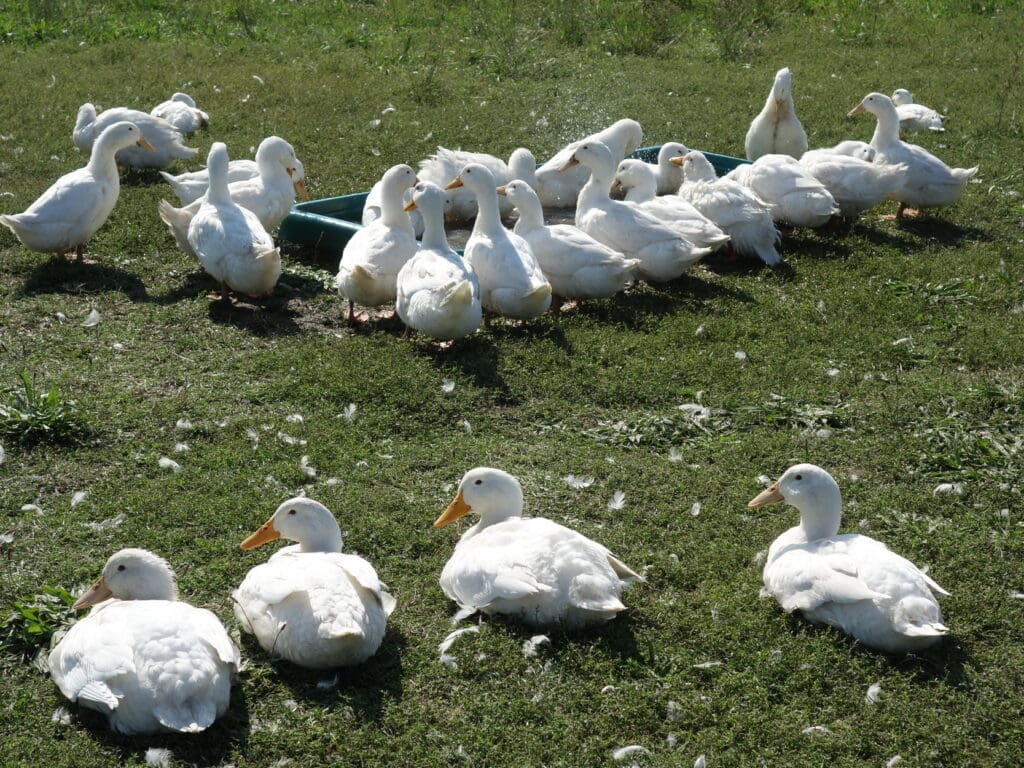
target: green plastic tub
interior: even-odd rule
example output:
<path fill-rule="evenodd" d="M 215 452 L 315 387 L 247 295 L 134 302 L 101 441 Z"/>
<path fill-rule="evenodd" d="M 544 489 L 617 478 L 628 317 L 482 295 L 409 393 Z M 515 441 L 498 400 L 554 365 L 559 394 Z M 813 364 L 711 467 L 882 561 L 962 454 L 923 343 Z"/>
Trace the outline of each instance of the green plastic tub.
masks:
<path fill-rule="evenodd" d="M 361 227 L 362 213 L 368 192 L 361 192 L 336 197 L 324 198 L 296 204 L 280 226 L 278 239 L 318 250 L 340 254 L 348 241 Z M 750 161 L 735 157 L 712 153 L 704 153 L 719 175 L 723 175 L 737 166 Z M 651 163 L 656 163 L 659 146 L 639 148 L 630 156 Z"/>

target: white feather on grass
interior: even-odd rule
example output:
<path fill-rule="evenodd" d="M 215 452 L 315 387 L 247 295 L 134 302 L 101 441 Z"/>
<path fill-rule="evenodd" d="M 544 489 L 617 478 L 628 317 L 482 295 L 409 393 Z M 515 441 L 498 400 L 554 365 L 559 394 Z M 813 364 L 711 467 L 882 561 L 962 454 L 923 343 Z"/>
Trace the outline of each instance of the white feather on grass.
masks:
<path fill-rule="evenodd" d="M 684 459 L 683 454 L 679 450 L 675 448 L 670 448 L 668 455 L 668 460 L 673 463 L 680 462 Z"/>
<path fill-rule="evenodd" d="M 253 449 L 255 450 L 258 446 L 260 438 L 258 431 L 256 429 L 249 427 L 246 431 L 247 438 L 253 443 Z"/>
<path fill-rule="evenodd" d="M 457 665 L 453 656 L 447 653 L 456 640 L 463 635 L 471 633 L 478 633 L 480 629 L 479 625 L 473 626 L 453 631 L 439 644 L 438 648 L 440 656 L 439 661 L 441 664 L 449 668 L 455 668 Z"/>
<path fill-rule="evenodd" d="M 446 393 L 450 393 L 454 391 L 455 385 L 455 381 L 448 379 L 443 379 L 441 386 L 442 392 Z"/>
<path fill-rule="evenodd" d="M 878 683 L 873 683 L 868 688 L 865 697 L 866 704 L 875 704 L 879 701 L 881 689 L 881 685 Z"/>
<path fill-rule="evenodd" d="M 356 404 L 350 403 L 345 407 L 340 415 L 346 422 L 352 422 L 356 416 L 357 408 Z"/>
<path fill-rule="evenodd" d="M 294 437 L 282 431 L 278 431 L 276 437 L 282 442 L 288 445 L 298 445 L 303 446 L 307 444 L 306 440 Z"/>
<path fill-rule="evenodd" d="M 694 768 L 706 768 L 706 758 L 704 754 L 700 754 L 695 761 Z"/>
<path fill-rule="evenodd" d="M 696 517 L 700 515 L 702 508 L 701 502 L 695 502 L 691 507 L 690 513 L 692 517 Z"/>
<path fill-rule="evenodd" d="M 114 517 L 97 522 L 85 522 L 84 525 L 91 530 L 95 532 L 98 532 L 118 527 L 126 520 L 126 516 L 123 512 Z"/>
<path fill-rule="evenodd" d="M 710 660 L 708 661 L 692 665 L 694 669 L 710 669 L 718 666 L 722 666 L 723 662 L 718 660 Z"/>
<path fill-rule="evenodd" d="M 176 421 L 176 428 L 180 430 L 191 430 L 193 426 L 192 422 L 186 418 L 181 418 Z"/>
<path fill-rule="evenodd" d="M 78 491 L 73 493 L 71 500 L 70 505 L 73 508 L 82 502 L 86 498 L 88 491 Z"/>
<path fill-rule="evenodd" d="M 889 759 L 886 763 L 886 768 L 894 768 L 903 761 L 901 755 L 895 755 Z"/>
<path fill-rule="evenodd" d="M 36 504 L 32 503 L 22 505 L 20 509 L 21 512 L 34 512 L 37 516 L 41 516 L 45 514 L 44 510 Z"/>
<path fill-rule="evenodd" d="M 100 314 L 96 309 L 92 309 L 80 325 L 83 327 L 96 327 L 100 322 Z"/>
<path fill-rule="evenodd" d="M 181 465 L 167 457 L 161 457 L 158 461 L 158 465 L 160 468 L 169 470 L 174 473 L 178 473 L 182 471 Z"/>
<path fill-rule="evenodd" d="M 159 748 L 153 747 L 148 749 L 145 754 L 145 763 L 152 768 L 169 768 L 171 764 L 171 751 L 166 748 Z"/>
<path fill-rule="evenodd" d="M 616 490 L 607 504 L 607 508 L 610 510 L 620 510 L 624 508 L 626 500 L 626 496 L 624 492 L 620 490 Z"/>
<path fill-rule="evenodd" d="M 578 476 L 571 474 L 568 475 L 563 477 L 562 479 L 568 487 L 578 490 L 587 488 L 594 483 L 594 477 Z"/>
<path fill-rule="evenodd" d="M 285 421 L 288 423 L 304 423 L 304 419 L 302 415 L 297 413 L 286 416 Z"/>
<path fill-rule="evenodd" d="M 313 467 L 309 465 L 309 455 L 303 455 L 300 460 L 300 470 L 302 474 L 311 479 L 315 478 L 317 474 L 317 470 Z"/>
<path fill-rule="evenodd" d="M 60 725 L 70 725 L 71 721 L 71 713 L 68 708 L 64 706 L 60 706 L 51 714 L 51 721 Z"/>
<path fill-rule="evenodd" d="M 190 451 L 191 447 L 187 443 L 181 442 L 176 442 L 172 450 L 177 453 L 181 453 Z"/>
<path fill-rule="evenodd" d="M 551 641 L 549 637 L 545 635 L 535 635 L 525 641 L 522 646 L 522 653 L 525 658 L 530 658 L 537 657 L 539 652 L 538 650 L 541 645 L 550 645 Z"/>
<path fill-rule="evenodd" d="M 651 751 L 641 745 L 628 745 L 619 748 L 614 751 L 612 755 L 613 759 L 620 762 L 629 758 L 640 755 L 649 755 Z"/>
<path fill-rule="evenodd" d="M 6 452 L 3 446 L 1 444 L 0 447 L 0 465 L 2 465 L 6 459 Z"/>
<path fill-rule="evenodd" d="M 821 725 L 814 725 L 806 728 L 801 731 L 801 733 L 806 735 L 813 734 L 820 734 L 827 735 L 832 733 L 830 729 L 825 726 Z"/>

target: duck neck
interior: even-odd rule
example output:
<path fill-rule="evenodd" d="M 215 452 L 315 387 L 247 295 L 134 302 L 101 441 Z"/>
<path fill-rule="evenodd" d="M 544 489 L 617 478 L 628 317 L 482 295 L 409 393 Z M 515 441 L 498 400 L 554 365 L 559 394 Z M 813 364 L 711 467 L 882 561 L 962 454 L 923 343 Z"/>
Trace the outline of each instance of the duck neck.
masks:
<path fill-rule="evenodd" d="M 645 174 L 643 178 L 636 180 L 633 186 L 628 189 L 625 196 L 626 200 L 632 202 L 644 202 L 652 200 L 656 197 L 656 182 L 654 178 Z"/>
<path fill-rule="evenodd" d="M 94 175 L 112 175 L 117 176 L 116 155 L 117 147 L 113 145 L 114 139 L 111 135 L 102 136 L 94 143 L 87 166 L 88 170 Z"/>
<path fill-rule="evenodd" d="M 340 530 L 336 525 L 332 528 L 326 527 L 311 533 L 298 542 L 300 552 L 306 553 L 317 552 L 341 552 L 342 544 Z"/>
<path fill-rule="evenodd" d="M 385 184 L 382 190 L 381 201 L 381 220 L 384 225 L 393 228 L 398 228 L 412 232 L 413 230 L 410 218 L 404 210 L 403 198 L 404 188 L 400 188 L 396 185 Z"/>
<path fill-rule="evenodd" d="M 899 118 L 894 106 L 886 104 L 876 114 L 876 125 L 870 145 L 877 150 L 885 146 L 890 146 L 899 142 Z"/>
<path fill-rule="evenodd" d="M 814 541 L 834 536 L 838 533 L 841 521 L 842 500 L 839 492 L 836 490 L 809 500 L 807 504 L 798 506 L 800 513 L 800 528 L 806 537 L 807 541 Z"/>
<path fill-rule="evenodd" d="M 436 250 L 445 253 L 451 250 L 445 233 L 443 214 L 441 210 L 425 210 L 421 209 L 424 228 L 421 243 L 424 249 Z"/>
<path fill-rule="evenodd" d="M 478 214 L 474 226 L 473 233 L 494 232 L 502 228 L 496 190 L 492 189 L 474 190 L 478 205 Z"/>
<path fill-rule="evenodd" d="M 531 195 L 520 201 L 515 205 L 520 215 L 513 230 L 517 233 L 520 234 L 544 227 L 542 208 L 539 202 L 535 197 Z"/>
<path fill-rule="evenodd" d="M 609 169 L 601 167 L 592 167 L 590 177 L 580 192 L 578 208 L 585 204 L 590 205 L 610 199 L 609 192 L 613 177 L 613 173 Z"/>

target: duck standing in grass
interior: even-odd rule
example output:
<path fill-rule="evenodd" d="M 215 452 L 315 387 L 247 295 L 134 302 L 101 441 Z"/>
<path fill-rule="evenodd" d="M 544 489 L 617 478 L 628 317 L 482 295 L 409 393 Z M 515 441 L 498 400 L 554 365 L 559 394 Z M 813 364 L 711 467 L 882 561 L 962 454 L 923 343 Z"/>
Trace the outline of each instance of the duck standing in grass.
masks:
<path fill-rule="evenodd" d="M 726 178 L 718 178 L 712 165 L 702 153 L 693 150 L 684 158 L 673 158 L 671 162 L 682 165 L 685 180 L 679 191 L 679 195 L 690 202 L 703 214 L 729 235 L 731 248 L 738 254 L 756 256 L 771 267 L 777 265 L 782 261 L 776 247 L 781 240 L 765 202 L 759 199 L 753 191 L 733 180 Z"/>
<path fill-rule="evenodd" d="M 764 592 L 773 596 L 787 613 L 799 610 L 810 622 L 832 625 L 870 647 L 890 653 L 914 652 L 932 645 L 948 632 L 935 596 L 949 594 L 911 562 L 889 550 L 883 543 L 862 534 L 839 534 L 843 501 L 836 481 L 823 468 L 807 463 L 790 467 L 777 482 L 747 503 L 750 509 L 786 502 L 800 511 L 800 524 L 779 536 L 770 546 L 763 572 Z"/>
<path fill-rule="evenodd" d="M 867 111 L 874 115 L 877 122 L 870 145 L 877 151 L 874 162 L 892 165 L 900 164 L 906 166 L 903 183 L 894 196 L 900 203 L 895 217 L 898 221 L 906 215 L 917 216 L 923 208 L 949 205 L 955 203 L 963 193 L 967 183 L 978 172 L 978 166 L 971 168 L 952 168 L 926 150 L 916 145 L 904 142 L 900 138 L 900 122 L 896 107 L 888 96 L 875 92 L 869 94 L 848 113 L 849 118 Z"/>
<path fill-rule="evenodd" d="M 186 206 L 205 195 L 209 185 L 209 171 L 203 170 L 174 175 L 161 171 L 161 175 L 171 186 L 180 201 L 182 206 Z M 257 178 L 260 174 L 260 152 L 268 152 L 271 145 L 278 141 L 284 142 L 291 150 L 293 157 L 295 153 L 291 144 L 275 136 L 271 136 L 264 139 L 257 148 L 255 160 L 243 159 L 231 160 L 229 164 L 228 181 L 232 183 Z M 294 156 L 295 170 L 291 177 L 298 196 L 303 200 L 308 199 L 304 183 L 305 176 L 303 163 Z"/>
<path fill-rule="evenodd" d="M 462 535 L 439 580 L 445 595 L 460 606 L 458 618 L 465 618 L 476 612 L 511 615 L 530 625 L 547 626 L 560 624 L 572 629 L 605 622 L 627 608 L 619 599 L 624 586 L 643 578 L 611 554 L 607 548 L 575 531 L 544 518 L 522 518 L 523 494 L 519 481 L 511 475 L 495 468 L 479 467 L 465 473 L 454 500 L 434 524 L 435 528 L 446 526 L 472 511 L 481 519 Z"/>
<path fill-rule="evenodd" d="M 785 154 L 797 159 L 809 148 L 806 133 L 796 115 L 792 89 L 792 76 L 789 68 L 783 68 L 776 73 L 772 87 L 763 109 L 752 122 L 745 137 L 745 151 L 747 159 L 754 161 L 765 154 Z"/>
<path fill-rule="evenodd" d="M 281 273 L 280 252 L 256 215 L 232 201 L 227 180 L 229 161 L 226 146 L 219 141 L 211 146 L 207 164 L 210 174 L 210 186 L 205 199 L 189 224 L 187 240 L 205 270 L 221 284 L 223 302 L 230 302 L 230 291 L 256 297 L 268 295 L 273 289 Z M 170 227 L 173 223 L 164 218 Z M 167 213 L 161 209 L 162 218 Z"/>
<path fill-rule="evenodd" d="M 397 276 L 396 312 L 409 329 L 420 331 L 438 340 L 451 340 L 470 335 L 478 329 L 482 321 L 481 289 L 475 273 L 449 245 L 445 234 L 443 213 L 445 192 L 432 182 L 420 182 L 413 189 L 412 199 L 405 207 L 405 211 L 420 210 L 424 226 L 423 238 L 415 255 L 403 265 Z"/>
<path fill-rule="evenodd" d="M 415 185 L 418 180 L 410 165 L 399 164 L 389 169 L 381 179 L 381 217 L 358 231 L 345 245 L 336 278 L 336 283 L 340 296 L 348 301 L 348 323 L 356 323 L 354 304 L 372 307 L 393 303 L 397 294 L 397 275 L 406 262 L 416 253 L 418 246 L 409 216 L 404 210 L 403 196 L 406 190 Z"/>
<path fill-rule="evenodd" d="M 616 165 L 611 152 L 601 142 L 585 142 L 576 149 L 563 168 L 570 169 L 579 164 L 589 169 L 591 177 L 579 194 L 575 218 L 576 225 L 593 238 L 631 259 L 637 259 L 641 262 L 636 268 L 638 278 L 652 282 L 666 282 L 679 277 L 701 258 L 712 250 L 698 247 L 673 227 L 632 204 L 612 199 L 609 194 L 614 177 Z"/>
<path fill-rule="evenodd" d="M 228 183 L 228 190 L 232 200 L 240 206 L 254 213 L 267 232 L 274 231 L 289 213 L 296 199 L 296 193 L 305 196 L 305 189 L 302 180 L 295 181 L 298 170 L 298 161 L 290 144 L 279 137 L 271 137 L 262 142 L 257 153 L 258 177 Z M 165 200 L 160 201 L 158 209 L 161 218 L 168 226 L 180 249 L 188 255 L 195 255 L 187 241 L 191 221 L 205 200 L 205 195 L 181 208 L 175 208 Z"/>
<path fill-rule="evenodd" d="M 240 663 L 239 652 L 216 615 L 178 600 L 174 574 L 167 561 L 144 549 L 122 549 L 109 558 L 98 581 L 74 605 L 75 610 L 95 606 L 88 616 L 74 624 L 49 655 L 50 674 L 60 690 L 70 701 L 105 714 L 113 731 L 127 735 L 160 732 L 196 733 L 204 730 L 228 710 L 231 686 Z"/>
<path fill-rule="evenodd" d="M 118 122 L 106 128 L 92 146 L 90 158 L 86 166 L 61 177 L 21 214 L 0 215 L 0 222 L 11 230 L 25 246 L 32 250 L 63 255 L 73 250 L 79 263 L 83 260 L 84 245 L 106 221 L 118 200 L 120 189 L 119 177 L 115 157 L 117 152 L 127 147 L 136 146 L 145 152 L 153 149 L 134 122 Z"/>
<path fill-rule="evenodd" d="M 640 160 L 627 159 L 619 163 L 612 186 L 613 193 L 618 187 L 624 190 L 626 202 L 670 225 L 698 247 L 705 247 L 716 250 L 729 242 L 729 236 L 710 220 L 698 211 L 692 204 L 675 193 L 684 179 L 681 167 L 669 161 L 668 165 L 678 171 L 680 182 L 673 190 L 673 194 L 657 195 L 657 177 L 653 166 Z M 680 156 L 673 152 L 668 154 L 669 159 Z"/>
<path fill-rule="evenodd" d="M 635 259 L 628 259 L 622 254 L 595 240 L 577 227 L 564 224 L 545 225 L 541 203 L 537 195 L 525 180 L 515 180 L 497 189 L 499 196 L 506 196 L 520 213 L 513 230 L 528 242 L 552 288 L 553 311 L 558 312 L 563 299 L 608 298 L 622 290 L 635 279 L 635 271 L 640 262 Z"/>
<path fill-rule="evenodd" d="M 299 543 L 279 550 L 266 563 L 253 567 L 233 595 L 235 615 L 244 631 L 254 634 L 264 651 L 306 668 L 325 669 L 361 664 L 377 651 L 385 634 L 387 619 L 395 607 L 395 602 L 369 562 L 355 555 L 341 553 L 342 539 L 336 519 L 326 507 L 312 499 L 297 497 L 282 503 L 269 520 L 241 544 L 242 549 L 250 550 L 282 537 Z"/>
<path fill-rule="evenodd" d="M 118 165 L 139 168 L 162 168 L 176 159 L 187 159 L 194 156 L 199 150 L 183 145 L 183 135 L 165 120 L 137 110 L 125 108 L 111 108 L 97 114 L 94 104 L 87 103 L 80 106 L 73 134 L 73 142 L 81 151 L 90 151 L 93 144 L 107 127 L 118 122 L 126 121 L 134 123 L 152 148 L 147 151 L 130 145 L 117 151 L 115 157 Z"/>
<path fill-rule="evenodd" d="M 472 232 L 464 250 L 465 259 L 479 278 L 482 294 L 483 309 L 514 319 L 527 320 L 537 317 L 547 311 L 551 304 L 552 289 L 527 241 L 502 225 L 499 215 L 498 195 L 492 173 L 483 165 L 472 163 L 464 167 L 459 175 L 446 186 L 445 190 L 457 189 L 464 186 L 475 194 L 479 210 Z"/>
<path fill-rule="evenodd" d="M 782 154 L 765 154 L 753 162 L 739 165 L 724 176 L 749 188 L 767 205 L 773 221 L 799 227 L 817 228 L 825 224 L 840 210 L 828 189 L 791 156 Z"/>

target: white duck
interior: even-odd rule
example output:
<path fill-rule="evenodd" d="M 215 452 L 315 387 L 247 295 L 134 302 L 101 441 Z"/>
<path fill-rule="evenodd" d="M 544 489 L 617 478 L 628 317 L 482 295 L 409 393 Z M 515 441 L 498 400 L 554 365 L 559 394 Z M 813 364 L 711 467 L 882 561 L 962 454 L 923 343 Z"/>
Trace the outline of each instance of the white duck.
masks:
<path fill-rule="evenodd" d="M 826 157 L 838 156 L 846 156 L 861 160 L 869 163 L 873 163 L 877 152 L 869 143 L 855 140 L 845 140 L 832 147 L 821 148 L 807 151 L 800 159 L 802 166 L 817 162 Z"/>
<path fill-rule="evenodd" d="M 495 180 L 495 185 L 503 184 L 515 178 L 521 178 L 525 175 L 533 175 L 536 164 L 532 154 L 526 149 L 516 149 L 511 155 L 507 164 L 499 158 L 488 154 L 447 149 L 439 146 L 435 155 L 420 162 L 418 177 L 442 187 L 459 175 L 462 169 L 469 164 L 478 164 L 488 168 Z M 477 199 L 469 189 L 457 189 L 450 191 L 451 207 L 447 214 L 449 220 L 461 222 L 473 220 L 477 214 Z M 511 213 L 512 205 L 499 200 L 499 209 L 502 217 Z"/>
<path fill-rule="evenodd" d="M 281 262 L 279 250 L 254 213 L 238 205 L 231 199 L 227 179 L 229 161 L 226 146 L 219 141 L 212 145 L 208 157 L 207 166 L 210 172 L 210 186 L 205 199 L 189 224 L 187 241 L 206 271 L 222 285 L 222 301 L 230 302 L 229 289 L 249 296 L 264 296 L 272 291 L 281 273 Z"/>
<path fill-rule="evenodd" d="M 63 695 L 71 701 L 104 714 L 112 730 L 126 735 L 161 732 L 195 733 L 205 730 L 228 709 L 232 683 L 240 663 L 239 652 L 216 615 L 178 600 L 174 574 L 167 561 L 144 549 L 122 549 L 109 558 L 98 581 L 73 605 L 76 610 L 95 605 L 90 614 L 73 625 L 49 655 L 50 674 Z"/>
<path fill-rule="evenodd" d="M 564 167 L 571 168 L 580 163 L 591 171 L 590 179 L 580 192 L 575 215 L 576 225 L 593 238 L 633 259 L 640 259 L 640 264 L 636 268 L 638 277 L 653 282 L 665 282 L 679 277 L 701 258 L 711 252 L 709 248 L 699 248 L 669 225 L 632 204 L 612 199 L 609 194 L 616 167 L 611 152 L 601 142 L 584 142 L 575 150 Z"/>
<path fill-rule="evenodd" d="M 787 613 L 798 609 L 811 622 L 835 626 L 870 647 L 893 653 L 913 651 L 932 645 L 948 632 L 935 596 L 949 594 L 911 562 L 889 550 L 882 542 L 860 534 L 838 534 L 842 509 L 841 491 L 833 478 L 823 469 L 809 463 L 791 466 L 776 483 L 747 503 L 751 509 L 784 502 L 800 510 L 800 524 L 779 536 L 770 546 L 763 572 L 765 592 L 773 596 Z"/>
<path fill-rule="evenodd" d="M 465 618 L 478 611 L 488 614 L 510 614 L 531 625 L 563 625 L 576 628 L 608 621 L 626 608 L 619 598 L 624 585 L 643 579 L 600 544 L 575 531 L 544 518 L 522 518 L 523 494 L 518 479 L 498 469 L 479 467 L 465 473 L 454 500 L 433 525 L 442 528 L 472 511 L 481 519 L 463 534 L 439 579 L 444 594 L 460 606 L 457 618 Z"/>
<path fill-rule="evenodd" d="M 541 203 L 535 191 L 524 180 L 513 180 L 497 190 L 498 194 L 506 196 L 519 212 L 513 231 L 527 241 L 552 289 L 554 308 L 558 311 L 561 298 L 574 299 L 607 298 L 619 292 L 634 280 L 634 273 L 640 262 L 636 259 L 629 259 L 613 249 L 597 241 L 575 226 L 563 224 L 545 225 Z"/>
<path fill-rule="evenodd" d="M 551 304 L 552 289 L 528 243 L 520 236 L 507 230 L 500 221 L 498 199 L 493 175 L 484 165 L 472 163 L 463 168 L 460 174 L 446 186 L 446 190 L 457 189 L 463 186 L 472 191 L 476 198 L 479 210 L 473 229 L 464 249 L 464 257 L 478 277 L 482 291 L 483 309 L 516 319 L 527 320 L 539 316 L 548 310 Z"/>
<path fill-rule="evenodd" d="M 728 178 L 718 178 L 712 165 L 702 153 L 693 150 L 682 161 L 685 181 L 679 190 L 679 195 L 690 202 L 703 214 L 730 236 L 730 246 L 739 254 L 756 256 L 771 267 L 782 262 L 776 247 L 781 239 L 766 205 L 752 190 Z M 673 158 L 672 162 L 679 164 L 679 158 Z"/>
<path fill-rule="evenodd" d="M 846 219 L 853 219 L 861 213 L 892 196 L 901 185 L 907 166 L 877 164 L 855 156 L 833 153 L 823 150 L 813 150 L 804 154 L 799 161 L 803 167 L 829 190 L 839 208 L 839 215 Z M 874 157 L 874 150 L 868 146 L 870 156 Z"/>
<path fill-rule="evenodd" d="M 325 506 L 311 499 L 296 497 L 281 504 L 269 520 L 240 545 L 247 551 L 281 537 L 299 543 L 279 550 L 266 563 L 253 567 L 232 595 L 235 614 L 243 630 L 253 633 L 264 651 L 303 667 L 325 669 L 361 664 L 377 651 L 385 634 L 387 618 L 395 608 L 395 602 L 369 562 L 358 556 L 341 552 L 342 538 L 336 519 Z"/>
<path fill-rule="evenodd" d="M 782 154 L 767 154 L 748 164 L 740 164 L 725 176 L 746 186 L 768 205 L 769 211 L 774 221 L 794 226 L 816 228 L 825 224 L 840 210 L 828 189 L 791 156 Z"/>
<path fill-rule="evenodd" d="M 716 225 L 696 209 L 691 203 L 675 194 L 656 196 L 657 184 L 654 167 L 640 160 L 627 159 L 619 163 L 612 186 L 612 192 L 618 187 L 625 191 L 625 201 L 667 223 L 698 247 L 706 247 L 715 250 L 726 244 L 730 238 Z M 669 166 L 677 170 L 682 184 L 682 167 L 670 162 Z M 675 152 L 668 157 L 679 157 Z M 677 184 L 674 192 L 681 185 Z"/>
<path fill-rule="evenodd" d="M 424 226 L 424 233 L 418 250 L 400 270 L 397 277 L 396 312 L 408 328 L 423 332 L 436 339 L 447 340 L 462 338 L 477 331 L 482 321 L 481 289 L 475 273 L 449 245 L 445 234 L 443 212 L 445 192 L 432 182 L 420 182 L 413 189 L 412 200 L 405 207 L 405 211 L 420 210 Z"/>
<path fill-rule="evenodd" d="M 124 148 L 136 145 L 144 150 L 151 147 L 134 123 L 120 122 L 107 127 L 93 145 L 89 161 L 86 166 L 61 177 L 21 214 L 0 215 L 0 222 L 11 230 L 25 246 L 33 250 L 62 255 L 74 249 L 78 261 L 82 260 L 85 244 L 107 220 L 119 197 L 119 178 L 114 154 Z"/>
<path fill-rule="evenodd" d="M 848 115 L 852 117 L 865 111 L 872 112 L 877 121 L 871 144 L 876 151 L 875 162 L 892 165 L 901 164 L 908 166 L 902 186 L 894 195 L 900 204 L 895 219 L 902 219 L 904 215 L 916 215 L 922 208 L 949 205 L 957 201 L 962 194 L 967 183 L 977 172 L 978 166 L 969 169 L 951 168 L 942 161 L 919 146 L 903 142 L 899 135 L 900 125 L 895 106 L 888 96 L 875 92 L 867 95 Z M 913 214 L 906 214 L 908 208 L 917 209 Z"/>
<path fill-rule="evenodd" d="M 901 128 L 914 132 L 926 130 L 937 132 L 944 132 L 943 120 L 947 117 L 924 105 L 915 103 L 911 92 L 903 88 L 893 91 L 892 100 L 895 105 Z"/>
<path fill-rule="evenodd" d="M 182 135 L 167 121 L 137 110 L 122 108 L 107 109 L 98 115 L 93 104 L 87 103 L 80 106 L 73 134 L 73 140 L 76 147 L 83 151 L 90 151 L 93 144 L 106 128 L 115 123 L 126 121 L 134 123 L 151 146 L 152 150 L 144 150 L 131 146 L 120 149 L 115 156 L 118 165 L 140 168 L 162 168 L 175 159 L 187 159 L 193 157 L 199 150 L 184 146 Z"/>
<path fill-rule="evenodd" d="M 164 119 L 184 135 L 191 134 L 201 128 L 207 128 L 209 124 L 209 117 L 207 113 L 198 109 L 195 101 L 190 95 L 180 92 L 175 92 L 170 99 L 159 104 L 152 109 L 150 113 L 152 116 Z"/>
<path fill-rule="evenodd" d="M 257 162 L 260 172 L 257 177 L 229 183 L 228 190 L 232 200 L 240 206 L 254 213 L 267 232 L 275 230 L 289 213 L 295 201 L 297 191 L 304 196 L 305 190 L 302 181 L 294 181 L 298 170 L 298 161 L 290 144 L 276 136 L 262 142 L 257 153 Z M 163 199 L 158 208 L 162 220 L 166 222 L 180 249 L 188 255 L 195 255 L 188 242 L 189 225 L 205 199 L 205 195 L 183 208 L 175 208 Z"/>
<path fill-rule="evenodd" d="M 161 170 L 161 175 L 171 186 L 183 205 L 187 205 L 202 197 L 207 191 L 209 184 L 208 170 L 204 169 L 199 171 L 183 173 L 175 176 Z M 267 151 L 277 141 L 285 141 L 274 135 L 263 140 L 257 149 L 256 160 L 241 159 L 230 161 L 228 179 L 229 183 L 257 178 L 260 174 L 259 158 L 262 150 Z M 308 198 L 304 183 L 304 166 L 296 156 L 294 163 L 295 171 L 291 176 L 299 197 L 304 200 Z M 288 145 L 294 156 L 294 150 L 289 143 Z"/>
<path fill-rule="evenodd" d="M 344 248 L 336 279 L 339 295 L 348 301 L 348 322 L 355 323 L 354 302 L 366 306 L 379 306 L 395 301 L 397 276 L 402 267 L 416 252 L 418 246 L 408 214 L 404 212 L 403 194 L 419 181 L 410 166 L 402 164 L 391 167 L 382 178 L 382 217 L 356 232 Z"/>
<path fill-rule="evenodd" d="M 745 151 L 747 159 L 754 160 L 766 154 L 786 154 L 798 159 L 808 148 L 807 136 L 800 122 L 796 116 L 792 88 L 792 77 L 789 68 L 783 68 L 776 73 L 772 87 L 763 109 L 752 122 L 745 137 Z"/>
<path fill-rule="evenodd" d="M 690 150 L 684 145 L 678 142 L 668 142 L 660 146 L 657 158 L 657 162 L 653 169 L 656 187 L 655 196 L 675 195 L 684 180 L 681 166 L 672 162 L 672 158 L 676 157 L 683 158 Z"/>
<path fill-rule="evenodd" d="M 606 147 L 612 157 L 612 169 L 623 159 L 639 147 L 643 139 L 643 132 L 639 123 L 631 119 L 621 119 L 602 131 L 570 144 L 562 149 L 535 171 L 536 183 L 531 182 L 541 199 L 544 206 L 566 208 L 576 205 L 579 194 L 588 181 L 587 169 L 563 170 L 579 147 L 586 143 L 599 142 Z"/>

